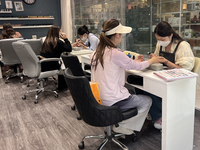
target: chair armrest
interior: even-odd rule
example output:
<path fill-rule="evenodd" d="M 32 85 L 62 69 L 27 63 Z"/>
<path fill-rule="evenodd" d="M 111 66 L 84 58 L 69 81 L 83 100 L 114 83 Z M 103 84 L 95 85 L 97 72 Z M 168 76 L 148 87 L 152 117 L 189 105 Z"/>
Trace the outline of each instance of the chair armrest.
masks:
<path fill-rule="evenodd" d="M 71 53 L 69 52 L 63 52 L 61 55 L 62 58 L 62 55 L 69 55 Z"/>
<path fill-rule="evenodd" d="M 61 63 L 61 59 L 59 58 L 45 58 L 47 59 L 42 59 L 41 58 L 40 63 L 54 61 L 58 61 L 59 62 L 60 61 Z"/>
<path fill-rule="evenodd" d="M 91 65 L 87 64 L 85 64 L 84 69 L 85 70 L 91 70 Z"/>

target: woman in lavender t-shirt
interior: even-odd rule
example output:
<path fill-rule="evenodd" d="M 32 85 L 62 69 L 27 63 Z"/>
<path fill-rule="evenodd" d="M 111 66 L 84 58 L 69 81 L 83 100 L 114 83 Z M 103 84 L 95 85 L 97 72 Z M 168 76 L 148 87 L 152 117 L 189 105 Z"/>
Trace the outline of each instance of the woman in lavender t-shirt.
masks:
<path fill-rule="evenodd" d="M 113 126 L 113 131 L 118 133 L 122 133 L 128 135 L 133 134 L 134 130 L 136 131 L 140 131 L 142 127 L 152 102 L 150 97 L 142 95 L 131 95 L 125 87 L 124 88 L 125 82 L 125 70 L 130 69 L 141 70 L 147 68 L 150 64 L 159 62 L 164 57 L 152 57 L 149 61 L 144 61 L 144 57 L 140 55 L 133 60 L 126 56 L 121 50 L 117 48 L 117 45 L 121 43 L 123 33 L 130 33 L 132 29 L 131 27 L 126 27 L 121 25 L 118 20 L 110 19 L 105 22 L 103 28 L 102 32 L 100 36 L 100 42 L 95 51 L 90 55 L 91 61 L 91 80 L 98 83 L 101 100 L 103 105 L 110 106 L 115 105 L 120 107 L 123 112 L 131 108 L 138 107 L 138 115 L 132 118 L 126 120 L 119 123 L 119 127 Z"/>

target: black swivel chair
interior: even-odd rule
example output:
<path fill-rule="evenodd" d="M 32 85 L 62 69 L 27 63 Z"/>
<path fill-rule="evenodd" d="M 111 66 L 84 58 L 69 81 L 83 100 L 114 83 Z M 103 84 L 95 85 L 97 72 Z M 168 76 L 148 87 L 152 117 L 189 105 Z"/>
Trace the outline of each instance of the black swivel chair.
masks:
<path fill-rule="evenodd" d="M 83 70 L 81 65 L 77 56 L 73 55 L 67 55 L 66 53 L 62 53 L 61 57 L 65 66 L 65 68 L 69 68 L 74 76 L 86 76 L 89 81 L 90 81 L 90 75 L 86 74 Z M 70 108 L 73 110 L 75 110 L 75 105 Z M 78 120 L 81 120 L 81 117 L 77 117 Z"/>
<path fill-rule="evenodd" d="M 128 150 L 128 149 L 124 144 L 114 138 L 124 135 L 122 134 L 113 134 L 111 130 L 112 129 L 112 125 L 116 125 L 120 122 L 122 121 L 130 118 L 137 115 L 137 108 L 134 108 L 129 110 L 125 112 L 122 112 L 120 108 L 117 106 L 104 106 L 99 104 L 94 97 L 90 88 L 89 82 L 87 78 L 84 76 L 73 76 L 69 68 L 67 68 L 64 73 L 65 80 L 68 86 L 78 111 L 83 120 L 83 121 L 92 126 L 99 127 L 107 127 L 107 132 L 106 130 L 105 135 L 91 136 L 85 136 L 82 140 L 79 145 L 79 149 L 84 149 L 84 139 L 87 138 L 93 138 L 104 139 L 103 143 L 101 144 L 97 150 L 101 150 L 108 141 L 112 141 L 118 145 L 124 150 Z"/>
<path fill-rule="evenodd" d="M 74 55 L 67 55 L 66 53 L 62 53 L 61 57 L 65 66 L 65 68 L 70 68 L 71 71 L 74 76 L 86 76 L 90 82 L 90 75 L 86 74 L 83 70 L 80 62 L 79 61 L 78 57 Z"/>

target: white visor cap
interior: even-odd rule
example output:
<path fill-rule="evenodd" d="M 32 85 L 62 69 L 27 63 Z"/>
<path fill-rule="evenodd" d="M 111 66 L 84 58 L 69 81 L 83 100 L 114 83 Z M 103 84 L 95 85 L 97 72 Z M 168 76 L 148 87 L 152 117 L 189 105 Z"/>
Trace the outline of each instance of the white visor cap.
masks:
<path fill-rule="evenodd" d="M 105 32 L 105 34 L 106 36 L 111 35 L 117 33 L 129 33 L 133 30 L 131 29 L 133 28 L 121 25 L 121 22 L 119 25 L 114 28 L 110 30 Z"/>

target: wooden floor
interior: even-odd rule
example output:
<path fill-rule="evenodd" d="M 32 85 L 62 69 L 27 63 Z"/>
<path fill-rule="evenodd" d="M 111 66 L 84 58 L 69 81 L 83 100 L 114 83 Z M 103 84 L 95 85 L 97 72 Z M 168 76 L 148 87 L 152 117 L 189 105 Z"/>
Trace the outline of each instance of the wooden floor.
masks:
<path fill-rule="evenodd" d="M 34 94 L 29 94 L 24 102 L 21 98 L 27 89 L 25 83 L 20 83 L 20 80 L 18 78 L 10 79 L 10 83 L 6 84 L 4 83 L 4 79 L 0 79 L 0 150 L 78 150 L 78 144 L 84 135 L 103 134 L 104 128 L 97 128 L 89 126 L 82 121 L 79 121 L 75 118 L 78 116 L 77 111 L 72 111 L 71 107 L 73 104 L 72 98 L 69 91 L 64 91 L 59 93 L 59 97 L 56 99 L 52 93 L 42 93 L 39 97 L 39 103 L 34 105 Z M 120 140 L 128 146 L 130 150 L 161 150 L 161 135 L 160 131 L 156 130 L 153 126 L 151 122 L 146 121 L 142 130 L 138 135 L 138 139 L 135 143 L 131 142 L 130 137 L 128 137 L 124 140 Z M 195 123 L 194 144 L 194 150 L 200 150 L 200 112 L 196 111 Z M 95 150 L 101 144 L 102 140 L 89 140 L 85 139 L 85 150 Z M 119 147 L 112 143 L 108 143 L 103 150 L 120 150 Z M 30 88 L 36 87 L 32 83 Z"/>

